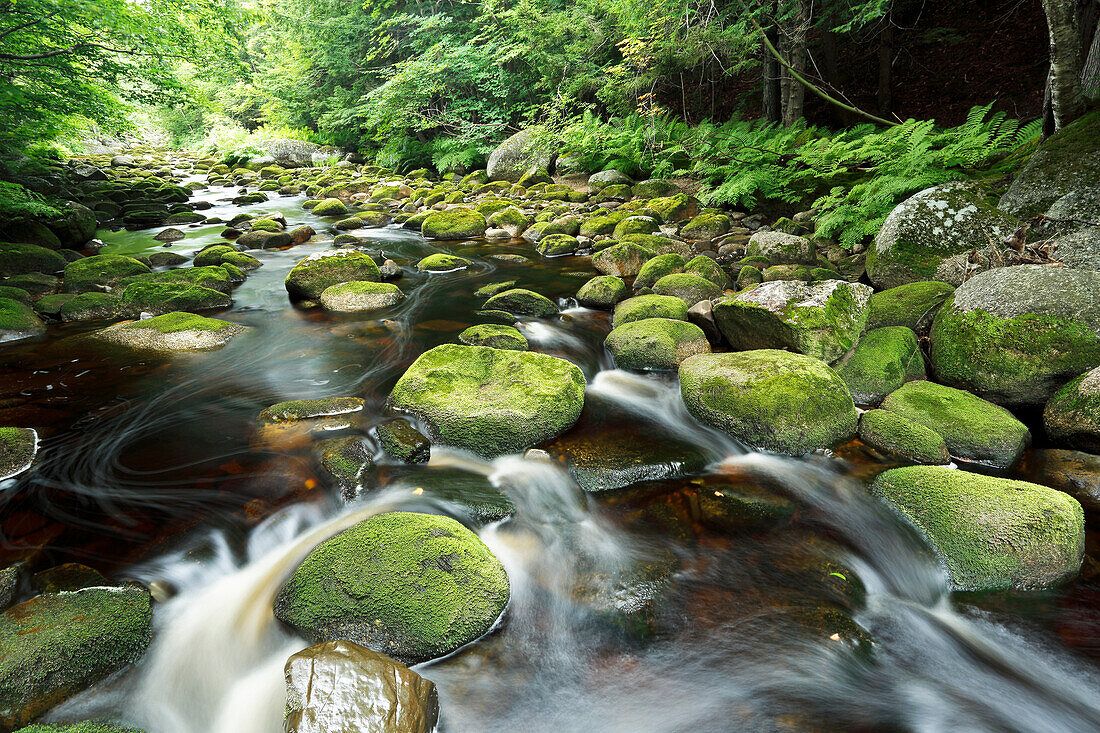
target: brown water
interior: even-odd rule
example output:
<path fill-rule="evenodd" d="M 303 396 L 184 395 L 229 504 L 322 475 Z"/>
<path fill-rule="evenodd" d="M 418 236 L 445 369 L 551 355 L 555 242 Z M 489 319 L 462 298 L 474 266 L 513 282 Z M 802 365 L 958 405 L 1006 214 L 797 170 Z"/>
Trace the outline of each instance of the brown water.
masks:
<path fill-rule="evenodd" d="M 157 609 L 157 636 L 141 665 L 54 711 L 55 717 L 120 716 L 155 733 L 280 730 L 283 662 L 306 644 L 270 619 L 270 595 L 307 549 L 360 516 L 400 506 L 458 513 L 460 508 L 408 490 L 443 470 L 487 477 L 516 505 L 516 518 L 480 531 L 508 568 L 513 599 L 499 628 L 451 657 L 416 668 L 440 686 L 443 731 L 458 731 L 1064 731 L 1100 730 L 1100 614 L 1092 553 L 1080 578 L 1057 592 L 950 595 L 942 573 L 918 538 L 864 492 L 864 480 L 881 466 L 854 444 L 832 455 L 790 459 L 751 453 L 685 415 L 673 377 L 616 372 L 601 344 L 609 328 L 605 314 L 572 307 L 568 299 L 592 272 L 586 258 L 542 259 L 524 242 L 441 247 L 403 229 L 367 231 L 364 247 L 402 263 L 405 301 L 389 312 L 344 317 L 296 308 L 288 299 L 282 281 L 298 259 L 329 247 L 329 237 L 281 252 L 255 252 L 265 265 L 234 291 L 234 307 L 217 317 L 254 327 L 221 351 L 169 360 L 125 360 L 90 351 L 74 337 L 100 324 L 63 326 L 46 342 L 0 350 L 0 423 L 40 427 L 43 458 L 29 481 L 0 488 L 1 563 L 28 557 L 37 567 L 78 560 L 111 575 L 169 583 L 179 595 Z M 546 446 L 553 455 L 567 455 L 622 489 L 586 495 L 560 465 L 513 456 L 488 463 L 439 450 L 431 465 L 412 469 L 380 461 L 381 488 L 346 507 L 315 471 L 307 439 L 272 440 L 257 429 L 256 413 L 279 400 L 352 394 L 367 399 L 363 430 L 379 422 L 388 390 L 414 357 L 476 323 L 476 287 L 508 279 L 562 301 L 562 316 L 520 324 L 533 348 L 567 358 L 582 367 L 589 382 L 585 412 L 575 430 Z M 715 515 L 716 494 L 749 496 L 776 515 L 756 522 Z M 433 251 L 452 251 L 476 261 L 468 272 L 417 275 L 414 262 Z M 150 231 L 101 233 L 109 251 L 131 253 L 160 249 Z M 289 222 L 328 226 L 301 209 L 302 197 L 286 197 L 242 210 L 283 212 Z M 219 225 L 193 228 L 171 249 L 186 253 L 220 238 Z M 242 209 L 224 203 L 228 188 L 198 194 L 216 205 L 207 215 L 229 218 Z M 495 261 L 493 254 L 523 254 L 530 262 Z"/>

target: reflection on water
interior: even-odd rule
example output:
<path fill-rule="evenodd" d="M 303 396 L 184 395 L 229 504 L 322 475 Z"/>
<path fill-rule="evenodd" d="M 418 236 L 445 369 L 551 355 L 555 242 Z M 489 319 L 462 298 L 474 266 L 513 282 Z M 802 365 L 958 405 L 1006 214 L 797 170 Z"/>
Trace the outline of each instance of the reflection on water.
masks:
<path fill-rule="evenodd" d="M 439 685 L 445 731 L 604 731 L 1100 731 L 1100 684 L 1094 664 L 1066 646 L 1092 655 L 1100 631 L 1080 624 L 1060 638 L 1066 619 L 1088 618 L 1095 589 L 1087 576 L 1061 593 L 950 597 L 943 575 L 920 539 L 867 494 L 857 476 L 868 466 L 823 456 L 788 459 L 754 453 L 687 416 L 672 375 L 638 375 L 616 370 L 602 346 L 608 315 L 570 306 L 559 317 L 519 323 L 532 348 L 577 362 L 589 380 L 585 412 L 575 429 L 538 452 L 488 461 L 439 449 L 426 467 L 396 467 L 380 456 L 380 479 L 404 488 L 380 489 L 344 506 L 320 481 L 309 454 L 309 436 L 273 440 L 257 431 L 256 413 L 280 400 L 350 394 L 365 398 L 368 407 L 352 428 L 365 434 L 382 419 L 385 396 L 415 356 L 477 322 L 480 286 L 510 279 L 568 305 L 589 266 L 584 258 L 540 259 L 522 242 L 442 246 L 395 227 L 365 231 L 363 247 L 399 262 L 406 300 L 386 312 L 339 316 L 291 305 L 282 282 L 298 259 L 331 246 L 329 223 L 301 210 L 302 197 L 286 197 L 244 209 L 282 212 L 290 225 L 311 224 L 320 234 L 313 242 L 287 250 L 254 252 L 264 264 L 233 292 L 233 307 L 219 316 L 254 328 L 221 351 L 171 361 L 127 362 L 88 350 L 77 337 L 95 325 L 62 326 L 63 339 L 0 351 L 0 422 L 41 425 L 45 460 L 19 491 L 0 488 L 4 561 L 40 551 L 52 562 L 81 560 L 119 577 L 136 577 L 177 592 L 157 609 L 155 642 L 138 667 L 54 711 L 54 717 L 121 716 L 153 733 L 266 732 L 281 729 L 284 660 L 306 643 L 272 620 L 271 599 L 282 580 L 313 545 L 368 515 L 397 507 L 446 512 L 469 521 L 463 508 L 408 490 L 424 472 L 460 470 L 486 477 L 516 507 L 514 518 L 477 529 L 508 569 L 513 593 L 501 626 L 479 642 L 417 669 Z M 468 271 L 430 275 L 416 273 L 415 262 L 435 251 L 453 251 L 476 261 Z M 108 251 L 134 253 L 161 248 L 150 231 L 102 233 Z M 192 227 L 173 251 L 190 252 L 218 239 L 223 225 Z M 206 214 L 228 219 L 238 212 L 225 188 L 199 193 L 215 205 Z M 530 263 L 493 259 L 492 254 L 523 254 Z M 577 483 L 616 490 L 584 493 Z"/>

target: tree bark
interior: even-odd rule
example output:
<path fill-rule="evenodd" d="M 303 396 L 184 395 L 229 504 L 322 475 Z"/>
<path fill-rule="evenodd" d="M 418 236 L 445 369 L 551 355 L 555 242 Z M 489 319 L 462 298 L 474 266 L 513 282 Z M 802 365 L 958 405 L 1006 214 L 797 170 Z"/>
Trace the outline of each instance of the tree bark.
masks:
<path fill-rule="evenodd" d="M 1051 106 L 1055 131 L 1060 130 L 1079 116 L 1082 110 L 1080 78 L 1081 70 L 1080 35 L 1077 19 L 1076 0 L 1041 0 L 1047 19 L 1050 38 L 1051 69 L 1050 76 Z"/>
<path fill-rule="evenodd" d="M 1083 97 L 1092 100 L 1100 99 L 1100 18 L 1092 20 L 1092 35 L 1091 44 L 1086 47 L 1085 59 L 1081 71 L 1081 89 Z M 1087 37 L 1083 39 L 1087 44 Z M 1083 26 L 1085 30 L 1089 26 Z"/>
<path fill-rule="evenodd" d="M 810 0 L 799 0 L 797 16 L 789 38 L 787 59 L 794 72 L 803 76 L 806 67 L 808 29 L 811 19 L 811 11 Z M 803 117 L 805 89 L 789 72 L 785 75 L 788 81 L 785 91 L 783 110 L 783 124 L 788 127 L 792 126 Z"/>
<path fill-rule="evenodd" d="M 762 111 L 764 119 L 770 122 L 779 122 L 782 118 L 782 107 L 780 89 L 781 69 L 777 59 L 770 53 L 765 51 L 763 70 L 763 92 Z M 763 31 L 773 45 L 778 42 L 778 31 L 775 25 L 775 15 L 778 10 L 778 2 L 772 3 L 773 17 L 772 23 Z"/>

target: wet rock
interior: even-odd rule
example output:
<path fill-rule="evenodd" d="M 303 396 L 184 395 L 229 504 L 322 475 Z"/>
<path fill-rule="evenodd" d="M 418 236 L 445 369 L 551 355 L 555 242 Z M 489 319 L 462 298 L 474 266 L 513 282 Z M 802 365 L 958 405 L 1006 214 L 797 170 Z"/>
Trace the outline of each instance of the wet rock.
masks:
<path fill-rule="evenodd" d="M 212 289 L 228 295 L 231 291 L 234 281 L 230 274 L 230 264 L 220 266 L 210 266 L 181 268 L 123 278 L 118 285 L 125 288 L 134 283 L 165 283 L 189 285 Z"/>
<path fill-rule="evenodd" d="M 304 400 L 294 400 L 277 403 L 265 409 L 259 413 L 259 419 L 266 422 L 292 422 L 311 419 L 356 413 L 362 411 L 365 404 L 363 399 L 355 397 L 329 397 L 320 399 Z"/>
<path fill-rule="evenodd" d="M 162 242 L 174 242 L 179 241 L 185 238 L 186 234 L 179 229 L 173 228 L 167 228 L 162 231 L 153 237 L 154 240 Z"/>
<path fill-rule="evenodd" d="M 428 238 L 447 241 L 454 241 L 478 238 L 483 236 L 488 226 L 484 216 L 474 209 L 463 207 L 457 207 L 434 213 L 425 218 L 421 226 L 421 233 Z"/>
<path fill-rule="evenodd" d="M 887 470 L 872 484 L 872 492 L 884 498 L 907 520 L 927 538 L 948 571 L 952 582 L 957 588 L 973 590 L 1004 589 L 1035 589 L 1053 587 L 1077 575 L 1084 552 L 1084 519 L 1081 505 L 1067 494 L 1039 485 L 931 466 L 917 466 Z"/>
<path fill-rule="evenodd" d="M 381 423 L 377 428 L 377 434 L 381 447 L 386 454 L 405 463 L 412 464 L 426 463 L 430 457 L 431 442 L 407 420 L 400 418 Z"/>
<path fill-rule="evenodd" d="M 658 280 L 667 275 L 682 272 L 686 262 L 683 256 L 675 253 L 670 253 L 653 257 L 644 263 L 634 282 L 634 290 L 652 287 Z"/>
<path fill-rule="evenodd" d="M 364 733 L 430 733 L 434 730 L 439 710 L 435 685 L 393 659 L 349 641 L 337 640 L 318 644 L 290 657 L 286 665 L 287 704 L 285 726 L 286 733 L 331 733 L 354 730 Z"/>
<path fill-rule="evenodd" d="M 573 591 L 573 600 L 606 622 L 637 638 L 650 637 L 658 628 L 677 565 L 674 555 L 667 550 L 654 552 L 647 556 L 634 558 L 582 557 L 577 570 L 577 579 Z"/>
<path fill-rule="evenodd" d="M 942 436 L 933 430 L 900 415 L 884 410 L 870 410 L 860 415 L 859 428 L 859 438 L 867 446 L 881 453 L 903 459 L 912 463 L 934 465 L 943 465 L 950 462 L 950 456 L 946 442 Z"/>
<path fill-rule="evenodd" d="M 613 318 L 613 326 L 617 328 L 628 323 L 645 319 L 658 318 L 687 321 L 688 308 L 682 299 L 669 296 L 652 294 L 636 296 L 620 302 L 615 308 Z"/>
<path fill-rule="evenodd" d="M 922 191 L 905 200 L 891 212 L 868 252 L 866 267 L 871 282 L 878 288 L 891 288 L 916 281 L 941 280 L 957 286 L 971 274 L 951 260 L 975 249 L 985 251 L 997 247 L 1021 226 L 1018 220 L 986 203 L 983 191 L 974 184 L 963 182 L 949 182 Z"/>
<path fill-rule="evenodd" d="M 322 306 L 325 310 L 333 312 L 359 312 L 377 310 L 393 306 L 404 300 L 405 295 L 397 286 L 387 283 L 360 281 L 353 281 L 338 284 L 327 288 L 321 293 L 320 300 Z"/>
<path fill-rule="evenodd" d="M 0 569 L 0 612 L 7 610 L 19 594 L 24 583 L 26 573 L 23 563 L 13 565 Z"/>
<path fill-rule="evenodd" d="M 867 285 L 836 280 L 812 284 L 788 281 L 764 283 L 736 296 L 713 302 L 713 311 L 720 330 L 733 348 L 741 350 L 762 349 L 788 349 L 829 362 L 839 359 L 855 345 L 867 320 L 867 304 L 872 291 Z"/>
<path fill-rule="evenodd" d="M 207 318 L 189 313 L 173 312 L 148 319 L 117 324 L 92 333 L 92 338 L 137 351 L 162 352 L 166 353 L 179 352 L 206 351 L 222 348 L 234 338 L 245 331 L 246 327 L 230 322 Z"/>
<path fill-rule="evenodd" d="M 334 285 L 355 281 L 378 282 L 381 277 L 378 266 L 367 253 L 356 250 L 341 249 L 319 252 L 302 259 L 290 272 L 285 281 L 285 286 L 291 297 L 303 299 L 318 299 L 325 290 Z"/>
<path fill-rule="evenodd" d="M 324 217 L 331 217 L 344 216 L 348 214 L 348 210 L 345 204 L 337 198 L 328 198 L 319 202 L 313 207 L 311 211 L 315 216 Z"/>
<path fill-rule="evenodd" d="M 602 310 L 609 310 L 626 297 L 628 292 L 627 286 L 621 278 L 607 275 L 603 275 L 592 278 L 581 287 L 576 296 L 579 305 L 584 307 Z"/>
<path fill-rule="evenodd" d="M 63 322 L 72 322 L 115 319 L 121 315 L 121 301 L 117 295 L 105 293 L 88 292 L 79 294 L 63 304 L 60 310 L 60 316 Z"/>
<path fill-rule="evenodd" d="M 777 231 L 768 231 L 754 233 L 749 240 L 746 251 L 747 256 L 761 257 L 767 259 L 769 263 L 775 265 L 788 264 L 792 265 L 807 264 L 813 264 L 816 260 L 814 248 L 810 240 L 804 237 Z"/>
<path fill-rule="evenodd" d="M 303 225 L 291 230 L 288 234 L 293 245 L 302 244 L 309 241 L 316 233 L 312 226 Z"/>
<path fill-rule="evenodd" d="M 435 253 L 420 260 L 417 264 L 418 271 L 423 272 L 451 272 L 468 268 L 473 264 L 470 260 L 458 256 L 441 253 Z"/>
<path fill-rule="evenodd" d="M 483 346 L 501 349 L 524 351 L 528 350 L 528 342 L 521 332 L 511 326 L 494 324 L 483 324 L 469 327 L 459 334 L 458 339 L 463 344 L 473 346 Z"/>
<path fill-rule="evenodd" d="M 221 265 L 227 263 L 232 264 L 244 270 L 256 269 L 262 266 L 262 262 L 253 256 L 228 245 L 213 245 L 205 248 L 195 255 L 193 262 L 195 267 Z"/>
<path fill-rule="evenodd" d="M 397 479 L 387 489 L 399 493 L 404 490 L 415 496 L 427 496 L 462 506 L 472 520 L 482 524 L 500 521 L 515 515 L 515 507 L 511 500 L 484 475 L 451 468 L 433 468 L 419 471 Z"/>
<path fill-rule="evenodd" d="M 581 247 L 576 237 L 566 234 L 552 234 L 541 238 L 536 246 L 536 250 L 542 255 L 546 257 L 555 257 L 573 254 Z"/>
<path fill-rule="evenodd" d="M 618 368 L 636 370 L 675 370 L 686 359 L 692 356 L 710 352 L 709 341 L 701 328 L 687 321 L 662 318 L 649 318 L 630 322 L 617 327 L 607 336 L 605 344 L 612 355 Z"/>
<path fill-rule="evenodd" d="M 828 447 L 851 438 L 856 434 L 857 415 L 853 401 L 843 380 L 825 363 L 807 356 L 776 350 L 757 350 L 738 353 L 704 354 L 688 358 L 679 368 L 681 396 L 689 412 L 697 419 L 755 448 L 796 455 Z"/>
<path fill-rule="evenodd" d="M 65 292 L 78 293 L 93 291 L 100 291 L 118 285 L 125 277 L 150 273 L 150 268 L 136 259 L 121 255 L 95 255 L 67 264 L 64 269 L 63 288 Z"/>
<path fill-rule="evenodd" d="M 488 457 L 518 451 L 560 434 L 575 423 L 583 406 L 585 381 L 580 369 L 564 360 L 541 354 L 445 344 L 432 349 L 419 357 L 398 381 L 389 398 L 390 407 L 412 413 L 424 421 L 434 439 L 446 444 L 463 447 Z"/>
<path fill-rule="evenodd" d="M 31 244 L 0 242 L 0 276 L 6 277 L 36 272 L 45 273 L 54 273 L 62 271 L 66 266 L 66 259 L 53 250 Z"/>
<path fill-rule="evenodd" d="M 1095 184 L 1100 177 L 1100 112 L 1093 112 L 1067 126 L 1045 141 L 1033 155 L 999 202 L 999 207 L 1013 215 L 1026 218 L 1042 214 L 1061 197 L 1076 190 Z"/>
<path fill-rule="evenodd" d="M 55 593 L 65 591 L 76 591 L 84 588 L 113 585 L 100 573 L 91 567 L 78 563 L 65 563 L 33 574 L 31 581 L 32 589 L 38 593 Z"/>
<path fill-rule="evenodd" d="M 1028 429 L 1007 410 L 967 392 L 927 381 L 912 381 L 890 394 L 881 405 L 883 409 L 925 426 L 943 437 L 952 455 L 962 460 L 985 464 L 999 468 L 1007 468 L 1017 461 L 1032 438 Z"/>
<path fill-rule="evenodd" d="M 327 476 L 333 485 L 339 488 L 344 499 L 350 501 L 365 491 L 372 489 L 376 484 L 376 470 L 373 458 L 362 439 L 357 437 L 323 439 L 314 446 L 314 456 L 323 473 Z"/>
<path fill-rule="evenodd" d="M 992 401 L 1011 406 L 1040 405 L 1069 380 L 1100 364 L 1100 272 L 1034 265 L 1021 265 L 982 272 L 961 285 L 941 308 L 932 327 L 930 359 L 940 381 L 967 390 Z"/>
<path fill-rule="evenodd" d="M 1100 366 L 1073 380 L 1054 394 L 1046 404 L 1043 415 L 1044 426 L 1048 436 L 1054 443 L 1100 454 Z"/>
<path fill-rule="evenodd" d="M 275 616 L 312 641 L 345 639 L 386 654 L 408 665 L 447 655 L 487 632 L 503 611 L 509 598 L 509 580 L 502 565 L 476 535 L 451 518 L 406 512 L 380 514 L 359 523 L 315 548 L 282 586 L 274 603 Z"/>
<path fill-rule="evenodd" d="M 1019 465 L 1016 477 L 1026 481 L 1043 485 L 1069 494 L 1081 503 L 1087 514 L 1100 514 L 1100 456 L 1083 452 L 1058 449 L 1044 449 L 1030 452 Z"/>
<path fill-rule="evenodd" d="M 516 286 L 517 280 L 509 280 L 500 282 L 488 284 L 477 289 L 473 294 L 477 297 L 486 299 L 504 291 L 512 289 Z"/>
<path fill-rule="evenodd" d="M 515 288 L 495 295 L 488 299 L 482 307 L 486 310 L 498 310 L 517 316 L 546 317 L 557 315 L 558 311 L 556 304 L 544 296 L 527 289 Z"/>
<path fill-rule="evenodd" d="M 258 230 L 248 232 L 236 238 L 237 245 L 245 249 L 276 249 L 290 246 L 293 242 L 291 235 L 283 232 L 273 232 Z"/>
<path fill-rule="evenodd" d="M 868 331 L 889 326 L 905 326 L 921 336 L 927 335 L 935 317 L 943 304 L 954 291 L 954 285 L 937 281 L 920 281 L 902 285 L 875 293 L 869 299 L 869 313 L 866 327 Z"/>
<path fill-rule="evenodd" d="M 596 270 L 605 275 L 620 277 L 634 277 L 638 275 L 644 264 L 654 256 L 655 250 L 633 242 L 619 242 L 599 251 L 593 256 L 592 263 Z"/>
<path fill-rule="evenodd" d="M 652 287 L 655 294 L 677 297 L 684 301 L 689 308 L 702 301 L 710 301 L 722 295 L 722 290 L 712 282 L 698 275 L 690 273 L 680 273 L 667 275 L 659 279 Z"/>
<path fill-rule="evenodd" d="M 113 588 L 88 588 L 74 592 L 40 595 L 10 608 L 0 616 L 0 647 L 5 651 L 0 657 L 0 727 L 11 729 L 27 724 L 49 709 L 139 658 L 150 641 L 152 612 L 148 590 L 135 586 Z"/>
<path fill-rule="evenodd" d="M 834 368 L 848 386 L 857 405 L 877 406 L 888 395 L 909 381 L 926 378 L 925 366 L 915 333 L 908 328 L 896 326 L 881 328 L 869 331 L 861 337 L 855 348 L 835 364 Z"/>
<path fill-rule="evenodd" d="M 699 255 L 686 263 L 683 269 L 684 272 L 694 274 L 708 280 L 717 286 L 720 290 L 724 290 L 730 286 L 730 280 L 725 271 L 710 257 L 703 255 Z"/>
<path fill-rule="evenodd" d="M 23 303 L 9 298 L 0 297 L 0 345 L 37 337 L 44 335 L 47 329 L 44 323 L 37 317 L 32 309 Z"/>
<path fill-rule="evenodd" d="M 16 427 L 0 427 L 0 481 L 17 477 L 31 468 L 38 452 L 38 435 L 36 430 L 30 428 Z"/>
<path fill-rule="evenodd" d="M 796 509 L 793 501 L 752 483 L 719 483 L 707 483 L 696 491 L 694 505 L 699 521 L 711 528 L 720 531 L 732 531 L 775 524 L 792 517 Z"/>
<path fill-rule="evenodd" d="M 233 302 L 228 295 L 213 289 L 182 283 L 152 283 L 141 282 L 128 285 L 123 292 L 120 303 L 121 312 L 128 313 L 132 318 L 144 313 L 159 315 L 177 311 L 196 312 L 228 308 Z"/>

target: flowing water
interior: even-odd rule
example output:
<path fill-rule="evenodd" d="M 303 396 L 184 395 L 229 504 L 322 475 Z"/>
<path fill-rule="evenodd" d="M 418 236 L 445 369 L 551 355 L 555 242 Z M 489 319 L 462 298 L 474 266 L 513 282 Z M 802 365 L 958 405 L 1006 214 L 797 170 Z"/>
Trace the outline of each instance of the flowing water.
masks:
<path fill-rule="evenodd" d="M 405 302 L 381 315 L 334 316 L 291 305 L 281 282 L 298 259 L 331 246 L 324 222 L 301 210 L 301 197 L 285 197 L 243 211 L 282 211 L 291 223 L 311 223 L 323 236 L 290 250 L 257 252 L 264 265 L 234 292 L 234 306 L 220 317 L 254 328 L 221 351 L 173 360 L 122 361 L 89 350 L 77 337 L 96 325 L 63 326 L 63 339 L 0 351 L 0 424 L 40 425 L 44 455 L 31 481 L 0 488 L 4 560 L 25 557 L 48 563 L 83 561 L 118 579 L 136 578 L 173 594 L 156 608 L 154 642 L 139 664 L 52 712 L 57 720 L 104 716 L 133 722 L 151 733 L 270 733 L 281 729 L 284 661 L 307 644 L 272 619 L 271 602 L 282 581 L 315 544 L 374 513 L 400 508 L 465 515 L 462 507 L 410 488 L 434 471 L 483 476 L 515 504 L 514 518 L 478 530 L 509 571 L 512 601 L 492 633 L 450 656 L 415 668 L 439 686 L 443 730 L 450 733 L 607 731 L 613 733 L 711 731 L 1100 731 L 1100 586 L 1089 572 L 1059 591 L 1039 594 L 954 594 L 922 541 L 864 490 L 875 460 L 850 445 L 835 455 L 790 459 L 754 453 L 692 420 L 683 409 L 673 377 L 617 372 L 602 348 L 608 316 L 574 306 L 568 299 L 591 272 L 584 258 L 541 259 L 523 242 L 444 248 L 398 228 L 371 230 L 363 247 L 402 263 Z M 307 436 L 265 436 L 254 418 L 263 407 L 281 400 L 351 394 L 367 399 L 366 426 L 379 421 L 390 386 L 416 356 L 473 324 L 480 285 L 511 279 L 562 302 L 560 317 L 520 324 L 532 347 L 578 363 L 589 382 L 585 411 L 575 429 L 542 452 L 487 461 L 439 449 L 426 467 L 395 466 L 379 453 L 381 487 L 346 505 L 316 478 Z M 587 494 L 554 456 L 585 448 L 615 463 L 623 490 Z M 723 524 L 715 519 L 713 496 L 733 492 L 780 510 L 770 521 Z M 428 276 L 415 273 L 414 262 L 433 251 L 455 251 L 477 263 L 468 271 Z M 109 252 L 136 253 L 160 248 L 150 231 L 101 233 Z M 173 251 L 189 252 L 217 239 L 221 226 L 193 227 Z M 196 196 L 214 203 L 209 216 L 234 216 L 229 189 L 211 189 Z M 493 259 L 498 254 L 524 254 L 529 263 Z"/>

